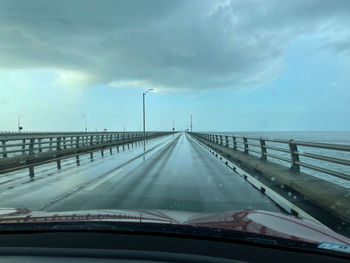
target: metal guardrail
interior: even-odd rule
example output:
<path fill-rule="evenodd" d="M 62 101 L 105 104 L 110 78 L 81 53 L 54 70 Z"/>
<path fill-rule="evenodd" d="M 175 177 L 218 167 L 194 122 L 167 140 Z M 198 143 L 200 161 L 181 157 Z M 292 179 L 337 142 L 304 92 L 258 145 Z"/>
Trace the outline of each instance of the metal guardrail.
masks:
<path fill-rule="evenodd" d="M 14 133 L 2 132 L 0 135 L 0 173 L 8 172 L 26 168 L 29 168 L 29 176 L 34 177 L 34 166 L 50 162 L 57 161 L 57 169 L 61 169 L 61 160 L 75 156 L 79 166 L 79 155 L 90 153 L 91 160 L 94 152 L 100 149 L 103 156 L 103 149 L 112 147 L 116 145 L 121 145 L 165 135 L 172 134 L 173 132 L 144 132 L 79 132 L 71 133 L 67 132 L 55 133 L 21 133 Z"/>
<path fill-rule="evenodd" d="M 303 151 L 305 150 L 300 150 L 300 147 L 307 148 L 314 148 L 331 150 L 341 152 L 350 152 L 350 145 L 346 145 L 322 143 L 300 141 L 280 139 L 275 139 L 260 137 L 252 137 L 223 134 L 193 133 L 192 134 L 209 141 L 232 148 L 233 150 L 240 151 L 247 154 L 254 153 L 258 155 L 261 160 L 267 160 L 267 157 L 289 163 L 291 170 L 300 171 L 300 167 L 303 167 L 334 176 L 347 180 L 350 180 L 350 174 L 345 173 L 336 171 L 313 164 L 308 163 L 300 160 L 300 157 L 306 157 L 310 159 L 324 161 L 335 164 L 343 165 L 349 168 L 349 173 L 350 173 L 350 160 L 343 158 L 334 157 Z M 271 142 L 279 145 L 268 145 L 267 142 Z"/>

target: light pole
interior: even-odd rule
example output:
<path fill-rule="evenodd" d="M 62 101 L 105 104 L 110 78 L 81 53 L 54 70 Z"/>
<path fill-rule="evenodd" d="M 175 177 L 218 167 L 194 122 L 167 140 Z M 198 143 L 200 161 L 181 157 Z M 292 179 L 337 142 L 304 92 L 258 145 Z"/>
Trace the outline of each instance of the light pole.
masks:
<path fill-rule="evenodd" d="M 144 140 L 146 136 L 145 135 L 145 95 L 150 91 L 155 90 L 153 89 L 148 89 L 147 91 L 143 93 L 143 128 Z"/>
<path fill-rule="evenodd" d="M 192 133 L 192 114 L 188 113 L 189 116 L 190 114 L 190 130 Z"/>
<path fill-rule="evenodd" d="M 18 115 L 18 132 L 20 132 L 23 128 L 22 126 L 21 128 L 20 122 L 20 118 L 24 116 L 28 116 L 25 114 L 21 114 L 23 115 Z"/>

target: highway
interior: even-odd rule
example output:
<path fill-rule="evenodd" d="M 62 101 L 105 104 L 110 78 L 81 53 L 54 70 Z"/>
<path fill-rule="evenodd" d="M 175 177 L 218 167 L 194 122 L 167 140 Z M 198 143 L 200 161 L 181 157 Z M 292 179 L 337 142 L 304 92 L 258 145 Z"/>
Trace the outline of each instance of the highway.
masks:
<path fill-rule="evenodd" d="M 0 207 L 6 207 L 27 208 L 33 210 L 60 211 L 88 210 L 93 209 L 163 209 L 202 212 L 218 212 L 245 209 L 256 209 L 277 212 L 281 212 L 280 208 L 265 195 L 256 189 L 187 134 L 180 133 L 152 139 L 144 145 L 140 143 L 117 153 L 115 148 L 111 156 L 107 150 L 103 157 L 95 158 L 92 162 L 87 156 L 82 156 L 80 160 L 80 166 L 76 166 L 74 159 L 64 161 L 61 171 L 57 171 L 54 163 L 37 167 L 35 179 L 31 181 L 24 171 L 0 176 Z"/>

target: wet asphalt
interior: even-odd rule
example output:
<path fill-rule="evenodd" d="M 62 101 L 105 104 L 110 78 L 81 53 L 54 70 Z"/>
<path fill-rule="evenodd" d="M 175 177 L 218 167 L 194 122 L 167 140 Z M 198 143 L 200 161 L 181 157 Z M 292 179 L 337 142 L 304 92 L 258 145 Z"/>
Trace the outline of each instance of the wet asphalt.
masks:
<path fill-rule="evenodd" d="M 280 208 L 266 196 L 251 185 L 222 162 L 186 133 L 180 133 L 151 140 L 144 145 L 140 143 L 118 153 L 114 148 L 113 155 L 96 158 L 93 162 L 86 157 L 82 158 L 80 166 L 76 167 L 72 161 L 64 166 L 61 171 L 57 171 L 53 165 L 39 168 L 34 180 L 29 180 L 27 176 L 19 173 L 10 175 L 2 181 L 0 177 L 0 207 L 17 207 L 50 211 L 67 211 L 101 209 L 159 209 L 201 212 L 220 212 L 236 210 L 254 209 L 281 212 Z M 5 183 L 13 178 L 19 178 L 11 182 Z"/>

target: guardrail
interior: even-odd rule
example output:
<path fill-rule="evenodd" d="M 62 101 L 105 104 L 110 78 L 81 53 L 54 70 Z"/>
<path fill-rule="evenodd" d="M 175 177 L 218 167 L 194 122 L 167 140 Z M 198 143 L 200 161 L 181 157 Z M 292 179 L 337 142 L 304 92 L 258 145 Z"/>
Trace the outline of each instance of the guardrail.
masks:
<path fill-rule="evenodd" d="M 262 160 L 267 160 L 268 157 L 271 161 L 278 160 L 290 164 L 290 168 L 296 171 L 300 171 L 300 167 L 304 167 L 310 169 L 333 176 L 347 180 L 350 180 L 350 161 L 345 158 L 334 157 L 308 152 L 308 149 L 325 149 L 334 151 L 336 156 L 341 156 L 340 152 L 350 152 L 350 145 L 331 144 L 291 140 L 266 138 L 262 137 L 252 137 L 222 134 L 198 133 L 191 133 L 206 140 L 231 148 L 236 151 L 240 151 L 247 154 L 253 153 Z M 349 174 L 347 173 L 337 171 L 310 163 L 310 160 L 325 161 L 329 163 L 338 164 L 348 167 Z M 267 143 L 274 143 L 274 145 L 269 144 Z M 301 160 L 303 158 L 306 160 Z"/>
<path fill-rule="evenodd" d="M 233 169 L 257 188 L 274 200 L 276 198 L 280 200 L 286 210 L 292 214 L 310 217 L 339 233 L 350 236 L 350 194 L 349 190 L 350 182 L 349 168 L 350 152 L 350 145 L 331 144 L 259 137 L 238 136 L 230 134 L 210 133 L 188 133 L 199 142 L 211 150 L 218 157 L 231 161 Z"/>
<path fill-rule="evenodd" d="M 61 160 L 75 156 L 79 166 L 79 155 L 84 154 L 90 154 L 91 159 L 93 159 L 93 152 L 100 150 L 103 156 L 103 149 L 108 148 L 112 151 L 111 147 L 121 145 L 165 135 L 172 134 L 173 132 L 144 132 L 81 132 L 71 133 L 67 132 L 55 133 L 8 133 L 4 132 L 0 134 L 0 173 L 4 173 L 26 168 L 29 168 L 29 176 L 34 177 L 34 166 L 50 162 L 57 161 L 57 169 L 61 169 Z"/>

